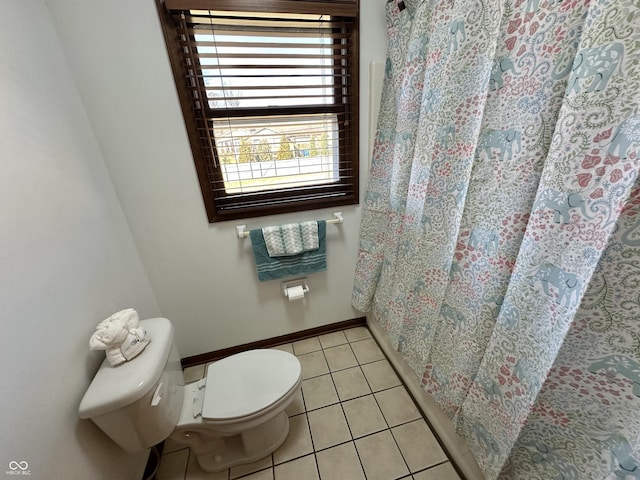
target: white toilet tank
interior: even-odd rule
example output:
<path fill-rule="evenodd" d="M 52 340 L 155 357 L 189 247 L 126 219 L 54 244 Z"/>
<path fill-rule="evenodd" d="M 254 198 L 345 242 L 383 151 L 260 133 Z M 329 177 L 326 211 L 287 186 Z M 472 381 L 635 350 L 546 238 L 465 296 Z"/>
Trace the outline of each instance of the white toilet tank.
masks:
<path fill-rule="evenodd" d="M 106 359 L 100 367 L 82 400 L 79 409 L 80 417 L 85 419 L 89 418 L 95 423 L 110 437 L 125 450 L 134 452 L 146 449 L 166 439 L 174 429 L 182 408 L 184 379 L 179 356 L 174 343 L 174 328 L 170 321 L 164 318 L 154 318 L 140 321 L 140 326 L 148 332 L 151 340 L 143 352 L 132 360 L 116 366 L 111 366 Z"/>

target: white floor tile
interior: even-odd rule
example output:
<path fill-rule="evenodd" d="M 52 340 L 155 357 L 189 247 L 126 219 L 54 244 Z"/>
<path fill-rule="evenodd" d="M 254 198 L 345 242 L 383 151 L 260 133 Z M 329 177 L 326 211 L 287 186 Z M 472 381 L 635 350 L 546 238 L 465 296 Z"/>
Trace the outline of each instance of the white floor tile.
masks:
<path fill-rule="evenodd" d="M 329 373 L 329 369 L 325 359 L 324 353 L 322 351 L 318 351 L 300 355 L 297 357 L 301 364 L 302 370 L 302 378 L 305 379 Z"/>
<path fill-rule="evenodd" d="M 360 367 L 355 367 L 331 373 L 333 378 L 340 400 L 344 401 L 348 400 L 371 393 L 369 386 Z"/>
<path fill-rule="evenodd" d="M 156 480 L 184 480 L 187 469 L 187 465 L 189 460 L 189 448 L 183 448 L 183 449 L 170 453 L 164 454 L 162 455 L 159 467 L 156 476 Z"/>
<path fill-rule="evenodd" d="M 274 478 L 274 473 L 273 469 L 267 469 L 257 472 L 253 473 L 247 476 L 242 477 L 242 480 L 273 480 Z"/>
<path fill-rule="evenodd" d="M 421 472 L 417 473 L 413 475 L 414 480 L 460 480 L 460 478 L 453 467 L 450 462 L 445 463 Z"/>
<path fill-rule="evenodd" d="M 379 360 L 385 359 L 384 354 L 375 341 L 371 338 L 355 342 L 350 344 L 358 361 L 361 365 Z"/>
<path fill-rule="evenodd" d="M 338 404 L 312 411 L 308 413 L 309 422 L 314 448 L 317 451 L 351 440 L 351 435 L 341 406 Z"/>
<path fill-rule="evenodd" d="M 357 438 L 387 429 L 388 426 L 383 416 L 373 395 L 367 395 L 343 403 L 342 406 L 346 416 L 353 438 Z"/>
<path fill-rule="evenodd" d="M 445 461 L 447 461 L 447 457 L 423 418 L 415 421 L 394 427 L 391 431 L 411 472 L 419 471 Z"/>
<path fill-rule="evenodd" d="M 420 413 L 407 392 L 404 387 L 401 386 L 379 392 L 374 394 L 382 412 L 389 426 L 392 427 L 417 419 L 422 418 Z"/>
<path fill-rule="evenodd" d="M 390 432 L 386 430 L 354 441 L 361 461 L 363 465 L 367 480 L 387 480 L 399 478 L 410 473 L 396 444 Z"/>
<path fill-rule="evenodd" d="M 362 326 L 360 327 L 355 327 L 344 331 L 345 335 L 349 342 L 354 342 L 365 339 L 372 338 L 372 336 L 367 327 Z"/>
<path fill-rule="evenodd" d="M 336 480 L 340 479 L 349 480 L 365 480 L 364 473 L 357 453 L 353 442 L 350 442 L 327 449 L 317 453 L 316 457 L 321 480 Z"/>
<path fill-rule="evenodd" d="M 333 372 L 356 366 L 359 364 L 349 344 L 345 344 L 325 349 L 324 352 L 329 368 Z"/>
<path fill-rule="evenodd" d="M 319 336 L 319 340 L 321 344 L 324 349 L 335 346 L 343 344 L 348 343 L 348 341 L 343 331 L 337 331 L 339 332 L 334 332 L 326 334 Z"/>
<path fill-rule="evenodd" d="M 362 365 L 363 372 L 371 388 L 374 392 L 390 388 L 401 385 L 401 381 L 387 360 L 380 360 L 368 364 Z"/>
<path fill-rule="evenodd" d="M 310 411 L 340 402 L 331 375 L 327 374 L 305 380 L 302 383 L 302 389 L 305 401 L 306 411 Z"/>
<path fill-rule="evenodd" d="M 293 350 L 295 355 L 301 355 L 312 352 L 321 350 L 321 345 L 317 337 L 312 337 L 299 341 L 293 342 Z"/>
<path fill-rule="evenodd" d="M 274 470 L 275 472 L 275 480 L 319 480 L 315 458 L 315 455 L 307 455 L 307 456 L 276 466 Z"/>

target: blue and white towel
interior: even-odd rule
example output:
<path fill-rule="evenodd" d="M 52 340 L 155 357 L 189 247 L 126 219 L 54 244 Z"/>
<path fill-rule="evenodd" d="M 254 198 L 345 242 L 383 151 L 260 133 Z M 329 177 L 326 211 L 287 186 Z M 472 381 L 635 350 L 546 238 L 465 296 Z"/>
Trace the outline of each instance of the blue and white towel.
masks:
<path fill-rule="evenodd" d="M 273 257 L 269 255 L 262 229 L 254 229 L 249 232 L 252 244 L 258 277 L 259 281 L 266 281 L 308 274 L 325 271 L 327 267 L 326 262 L 326 221 L 317 221 L 318 249 L 303 252 L 296 255 L 290 255 Z"/>
<path fill-rule="evenodd" d="M 267 250 L 270 257 L 286 256 L 297 255 L 304 252 L 319 249 L 318 238 L 318 221 L 307 221 L 307 222 L 265 227 L 262 231 Z"/>

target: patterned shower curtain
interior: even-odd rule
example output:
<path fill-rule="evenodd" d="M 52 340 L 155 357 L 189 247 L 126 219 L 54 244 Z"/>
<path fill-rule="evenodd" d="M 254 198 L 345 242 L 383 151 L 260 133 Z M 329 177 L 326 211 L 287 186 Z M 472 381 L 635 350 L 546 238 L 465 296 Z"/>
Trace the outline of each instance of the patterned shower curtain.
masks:
<path fill-rule="evenodd" d="M 392 0 L 386 3 L 389 41 L 382 100 L 367 193 L 365 197 L 353 297 L 353 305 L 379 323 L 429 392 L 451 417 L 488 479 L 640 479 L 640 180 L 640 3 L 636 0 Z"/>

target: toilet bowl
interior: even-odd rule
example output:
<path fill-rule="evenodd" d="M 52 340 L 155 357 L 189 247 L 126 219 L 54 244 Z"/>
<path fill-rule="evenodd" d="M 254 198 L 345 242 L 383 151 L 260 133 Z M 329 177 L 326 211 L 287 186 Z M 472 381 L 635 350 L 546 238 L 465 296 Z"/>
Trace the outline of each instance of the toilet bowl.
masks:
<path fill-rule="evenodd" d="M 279 447 L 286 439 L 289 431 L 289 421 L 285 409 L 299 392 L 301 383 L 301 371 L 299 362 L 293 355 L 277 350 L 250 350 L 231 356 L 209 366 L 204 380 L 185 386 L 185 403 L 193 408 L 183 408 L 175 429 L 170 438 L 175 442 L 189 445 L 202 469 L 211 472 L 219 471 L 240 463 L 251 463 L 268 455 Z"/>
<path fill-rule="evenodd" d="M 185 385 L 179 358 L 173 339 L 173 326 L 166 318 L 142 320 L 139 325 L 147 331 L 152 341 L 135 360 L 113 367 L 105 359 L 80 403 L 80 418 L 89 418 L 126 451 L 138 451 L 148 448 L 170 437 L 172 441 L 189 446 L 203 471 L 217 472 L 241 463 L 251 463 L 272 453 L 286 440 L 289 430 L 289 420 L 285 411 L 301 389 L 301 367 L 296 357 L 286 352 L 273 349 L 252 350 L 236 354 L 209 365 L 206 377 L 199 381 Z"/>

